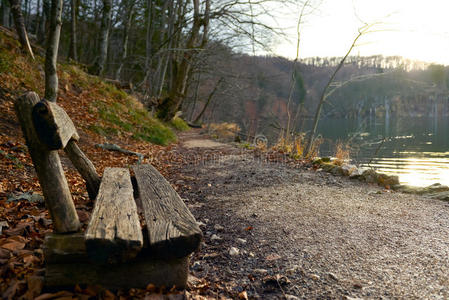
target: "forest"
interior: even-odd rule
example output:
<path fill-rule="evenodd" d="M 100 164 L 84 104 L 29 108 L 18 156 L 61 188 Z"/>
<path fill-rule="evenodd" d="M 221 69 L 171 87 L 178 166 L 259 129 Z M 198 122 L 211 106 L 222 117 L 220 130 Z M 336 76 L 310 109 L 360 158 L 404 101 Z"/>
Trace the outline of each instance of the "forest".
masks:
<path fill-rule="evenodd" d="M 293 9 L 300 7 L 300 3 L 285 1 L 261 1 L 245 3 L 238 1 L 144 1 L 88 1 L 76 0 L 62 3 L 59 59 L 71 61 L 90 73 L 102 76 L 135 94 L 146 107 L 165 120 L 170 120 L 179 110 L 185 120 L 192 123 L 205 122 L 235 122 L 249 135 L 266 132 L 267 126 L 286 127 L 288 109 L 299 119 L 312 118 L 318 104 L 320 94 L 342 57 L 313 57 L 301 59 L 297 62 L 271 54 L 270 45 L 282 37 L 282 29 L 269 25 L 265 18 L 275 18 L 275 12 L 266 13 L 273 5 Z M 382 116 L 388 108 L 392 114 L 425 116 L 435 114 L 448 115 L 446 102 L 449 79 L 449 67 L 402 58 L 376 55 L 370 57 L 349 56 L 332 84 L 334 91 L 325 104 L 322 116 L 326 118 L 351 118 L 375 114 Z M 50 0 L 20 2 L 25 29 L 30 39 L 38 45 L 44 46 L 51 12 Z M 6 27 L 13 27 L 13 2 L 2 0 L 2 24 Z M 309 128 L 294 128 L 306 132 Z M 291 96 L 291 82 L 295 82 Z"/>

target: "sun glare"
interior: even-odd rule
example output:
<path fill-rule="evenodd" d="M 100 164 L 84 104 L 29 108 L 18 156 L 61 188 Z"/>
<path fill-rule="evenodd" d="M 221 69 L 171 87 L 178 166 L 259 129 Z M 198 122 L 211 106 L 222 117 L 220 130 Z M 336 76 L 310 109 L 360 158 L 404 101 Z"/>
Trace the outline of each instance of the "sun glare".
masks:
<path fill-rule="evenodd" d="M 397 0 L 393 1 L 387 0 L 370 1 L 366 0 L 343 0 L 339 1 L 325 1 L 318 8 L 316 13 L 306 16 L 301 32 L 300 57 L 321 56 L 343 56 L 356 36 L 358 28 L 364 23 L 375 24 L 373 31 L 362 38 L 359 46 L 353 50 L 353 55 L 371 55 L 380 54 L 388 56 L 397 55 L 416 60 L 449 65 L 449 26 L 446 15 L 449 10 L 449 1 L 439 0 L 423 1 Z M 275 50 L 277 54 L 289 57 L 294 57 L 296 53 L 296 32 L 295 25 L 297 16 L 290 15 L 290 17 L 284 19 L 282 25 L 291 28 L 288 32 L 289 40 L 279 44 Z"/>

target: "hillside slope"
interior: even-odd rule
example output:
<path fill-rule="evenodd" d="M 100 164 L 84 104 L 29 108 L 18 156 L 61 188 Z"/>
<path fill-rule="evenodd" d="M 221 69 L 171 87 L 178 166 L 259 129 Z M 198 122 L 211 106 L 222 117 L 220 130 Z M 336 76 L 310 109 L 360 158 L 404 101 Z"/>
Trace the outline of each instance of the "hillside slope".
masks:
<path fill-rule="evenodd" d="M 81 136 L 80 146 L 94 162 L 101 173 L 103 168 L 102 163 L 107 158 L 108 165 L 113 165 L 133 162 L 137 157 L 128 157 L 124 162 L 122 155 L 118 155 L 94 148 L 95 144 L 106 143 L 114 143 L 127 149 L 141 153 L 149 157 L 150 152 L 161 148 L 148 142 L 165 146 L 177 140 L 173 129 L 152 117 L 142 105 L 135 98 L 94 76 L 88 75 L 78 66 L 61 63 L 58 70 L 60 91 L 57 103 L 65 109 L 74 122 Z M 37 56 L 35 62 L 29 57 L 22 54 L 17 41 L 3 29 L 0 33 L 0 108 L 3 112 L 0 121 L 0 172 L 1 176 L 0 187 L 0 192 L 3 197 L 5 193 L 21 189 L 10 177 L 25 178 L 29 177 L 34 181 L 31 165 L 24 143 L 19 125 L 13 109 L 14 100 L 22 94 L 28 91 L 33 91 L 42 96 L 44 91 L 44 75 L 43 68 L 44 58 Z"/>
<path fill-rule="evenodd" d="M 0 109 L 2 113 L 0 119 L 0 280 L 0 293 L 4 299 L 14 299 L 31 289 L 29 279 L 39 274 L 44 262 L 40 248 L 45 234 L 52 231 L 51 221 L 40 196 L 41 191 L 14 109 L 14 100 L 27 91 L 33 91 L 42 96 L 44 91 L 43 57 L 37 56 L 35 61 L 21 53 L 19 46 L 12 33 L 0 27 Z M 165 176 L 168 171 L 166 167 L 167 157 L 172 145 L 177 139 L 174 128 L 152 117 L 144 107 L 133 97 L 96 77 L 88 75 L 78 66 L 61 63 L 58 70 L 60 91 L 57 103 L 64 108 L 72 119 L 80 135 L 79 146 L 93 162 L 100 176 L 106 166 L 128 166 L 136 163 L 139 157 L 101 149 L 94 145 L 104 143 L 113 143 L 125 149 L 140 153 L 145 156 L 143 163 L 153 163 Z M 85 225 L 89 217 L 92 203 L 88 198 L 84 182 L 65 155 L 63 151 L 59 151 L 65 173 L 81 222 Z M 29 294 L 27 299 L 31 299 L 37 294 Z"/>

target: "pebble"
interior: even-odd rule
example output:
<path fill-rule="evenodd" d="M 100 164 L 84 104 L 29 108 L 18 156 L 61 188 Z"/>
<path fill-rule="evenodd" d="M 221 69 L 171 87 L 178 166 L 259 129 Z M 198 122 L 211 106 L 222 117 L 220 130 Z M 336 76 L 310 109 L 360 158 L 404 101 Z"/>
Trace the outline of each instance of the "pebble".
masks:
<path fill-rule="evenodd" d="M 203 268 L 200 261 L 195 261 L 192 266 L 192 269 L 196 271 L 201 271 Z"/>
<path fill-rule="evenodd" d="M 199 227 L 203 227 L 207 225 L 206 224 L 200 221 L 198 221 L 196 222 Z"/>
<path fill-rule="evenodd" d="M 338 281 L 338 278 L 334 273 L 330 272 L 328 274 L 329 278 L 333 280 Z"/>
<path fill-rule="evenodd" d="M 353 288 L 356 289 L 362 289 L 363 287 L 363 286 L 360 282 L 356 282 L 353 284 Z"/>
<path fill-rule="evenodd" d="M 223 231 L 224 229 L 224 227 L 218 224 L 215 224 L 214 227 L 215 230 L 218 231 Z"/>
<path fill-rule="evenodd" d="M 311 274 L 313 275 L 310 275 L 310 278 L 315 281 L 316 281 L 320 280 L 320 276 L 315 274 Z"/>
<path fill-rule="evenodd" d="M 297 265 L 295 265 L 286 270 L 286 273 L 290 275 L 292 275 L 296 273 L 300 267 Z"/>
<path fill-rule="evenodd" d="M 241 244 L 246 244 L 247 240 L 246 240 L 242 238 L 238 238 L 236 239 L 238 243 L 239 242 Z"/>
<path fill-rule="evenodd" d="M 299 298 L 298 297 L 293 295 L 285 294 L 285 298 L 288 300 L 296 300 L 299 299 L 297 300 L 301 299 Z"/>
<path fill-rule="evenodd" d="M 258 273 L 259 274 L 264 275 L 268 273 L 268 270 L 264 269 L 254 269 L 254 273 Z"/>
<path fill-rule="evenodd" d="M 211 237 L 211 240 L 214 241 L 222 240 L 223 239 L 219 236 L 215 234 L 214 233 Z"/>
<path fill-rule="evenodd" d="M 235 247 L 231 247 L 229 251 L 229 253 L 231 256 L 235 256 L 239 255 L 239 249 Z"/>

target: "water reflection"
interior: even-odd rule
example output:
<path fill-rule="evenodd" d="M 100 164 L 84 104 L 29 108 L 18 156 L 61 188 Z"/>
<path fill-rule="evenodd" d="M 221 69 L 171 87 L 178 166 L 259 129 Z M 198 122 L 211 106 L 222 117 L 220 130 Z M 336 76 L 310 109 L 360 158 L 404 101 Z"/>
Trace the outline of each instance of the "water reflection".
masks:
<path fill-rule="evenodd" d="M 388 157 L 374 159 L 371 164 L 362 164 L 363 166 L 368 167 L 370 166 L 381 172 L 394 175 L 398 175 L 402 184 L 406 184 L 414 186 L 419 186 L 424 187 L 438 182 L 442 184 L 449 185 L 449 158 L 443 158 L 435 159 L 432 157 L 415 157 L 411 156 L 404 158 L 386 158 Z M 436 153 L 432 153 L 433 156 Z"/>
<path fill-rule="evenodd" d="M 358 120 L 322 120 L 317 131 L 326 139 L 320 150 L 322 155 L 333 155 L 335 142 L 339 140 L 349 142 L 353 150 L 351 156 L 356 162 L 365 167 L 373 167 L 384 173 L 398 175 L 401 183 L 416 186 L 427 186 L 436 182 L 449 185 L 449 118 L 412 117 L 402 118 L 394 118 L 390 116 L 388 120 L 377 120 L 377 122 L 362 122 Z"/>

